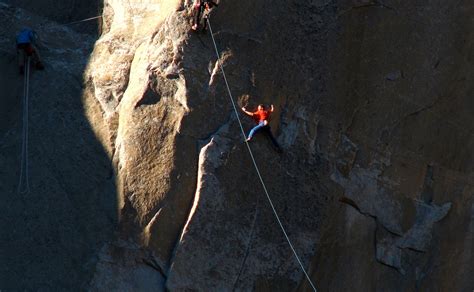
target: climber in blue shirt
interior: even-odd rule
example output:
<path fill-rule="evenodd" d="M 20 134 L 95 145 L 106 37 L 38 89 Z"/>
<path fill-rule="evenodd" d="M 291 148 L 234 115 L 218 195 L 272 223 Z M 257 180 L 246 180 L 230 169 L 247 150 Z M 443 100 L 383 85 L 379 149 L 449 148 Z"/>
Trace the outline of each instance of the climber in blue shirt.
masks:
<path fill-rule="evenodd" d="M 25 69 L 25 63 L 26 57 L 32 57 L 33 65 L 34 63 L 35 68 L 39 70 L 43 70 L 44 66 L 41 61 L 36 45 L 38 41 L 37 34 L 33 30 L 28 28 L 24 28 L 17 36 L 16 40 L 18 59 L 19 68 L 20 74 L 23 74 Z"/>

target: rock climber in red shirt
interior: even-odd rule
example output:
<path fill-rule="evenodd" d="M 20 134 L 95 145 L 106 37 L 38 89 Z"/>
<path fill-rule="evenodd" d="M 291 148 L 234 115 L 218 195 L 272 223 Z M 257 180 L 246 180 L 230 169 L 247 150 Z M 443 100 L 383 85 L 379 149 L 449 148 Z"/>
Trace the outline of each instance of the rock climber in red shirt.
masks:
<path fill-rule="evenodd" d="M 273 103 L 268 111 L 264 106 L 260 104 L 255 112 L 251 112 L 247 111 L 245 107 L 242 107 L 242 111 L 246 114 L 254 119 L 257 124 L 254 128 L 252 128 L 246 140 L 248 142 L 253 138 L 254 134 L 260 131 L 264 131 L 264 133 L 268 135 L 274 145 L 277 149 L 278 152 L 281 152 L 281 148 L 276 140 L 273 135 L 268 121 L 270 115 L 274 110 Z"/>

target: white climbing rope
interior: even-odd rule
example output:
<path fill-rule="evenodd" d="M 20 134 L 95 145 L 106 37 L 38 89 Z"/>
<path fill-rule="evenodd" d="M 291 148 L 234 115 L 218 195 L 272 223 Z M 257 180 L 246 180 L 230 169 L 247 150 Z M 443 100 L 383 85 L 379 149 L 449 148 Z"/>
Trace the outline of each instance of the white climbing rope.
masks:
<path fill-rule="evenodd" d="M 24 72 L 23 111 L 22 143 L 21 156 L 20 176 L 18 186 L 18 193 L 25 194 L 30 193 L 29 178 L 29 160 L 28 149 L 29 137 L 28 133 L 29 123 L 29 115 L 28 111 L 29 103 L 29 90 L 30 68 L 31 59 L 28 55 L 24 63 Z"/>
<path fill-rule="evenodd" d="M 88 18 L 72 22 L 64 24 L 60 24 L 65 26 L 68 25 L 75 24 L 89 21 L 103 17 L 101 16 L 103 15 L 99 15 L 97 16 Z"/>
<path fill-rule="evenodd" d="M 290 247 L 302 270 L 312 288 L 315 292 L 317 291 L 312 281 L 306 271 L 288 236 L 276 210 L 263 180 L 256 162 L 252 151 L 248 142 L 246 141 L 246 144 L 251 157 L 252 161 L 257 173 L 269 203 L 271 207 L 277 221 Z M 229 86 L 221 60 L 221 58 L 213 34 L 212 28 L 208 17 L 207 22 L 209 27 L 210 33 L 218 60 L 217 61 L 222 72 L 229 96 L 242 133 L 244 140 L 246 140 L 246 137 L 237 109 L 236 105 Z"/>

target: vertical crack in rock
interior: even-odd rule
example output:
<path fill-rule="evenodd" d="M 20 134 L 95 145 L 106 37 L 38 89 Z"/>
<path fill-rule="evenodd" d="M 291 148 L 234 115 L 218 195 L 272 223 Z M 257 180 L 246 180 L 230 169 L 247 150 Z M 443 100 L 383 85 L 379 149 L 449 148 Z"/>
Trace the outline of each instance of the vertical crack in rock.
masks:
<path fill-rule="evenodd" d="M 196 191 L 194 197 L 194 201 L 183 229 L 175 248 L 175 252 L 171 262 L 166 288 L 170 290 L 197 287 L 198 283 L 189 282 L 190 279 L 195 279 L 203 271 L 200 269 L 190 269 L 184 261 L 180 253 L 189 254 L 189 249 L 194 247 L 187 245 L 187 239 L 188 233 L 192 233 L 191 242 L 196 240 L 196 232 L 205 234 L 209 234 L 210 222 L 202 222 L 203 212 L 222 210 L 224 203 L 224 198 L 218 196 L 223 194 L 220 184 L 215 174 L 216 169 L 224 162 L 223 154 L 229 151 L 233 144 L 231 139 L 226 137 L 232 120 L 218 128 L 218 132 L 211 137 L 210 141 L 201 148 L 199 153 L 198 168 Z M 207 241 L 212 240 L 212 238 L 203 239 Z M 191 229 L 191 225 L 196 226 Z"/>
<path fill-rule="evenodd" d="M 239 271 L 235 279 L 232 287 L 232 291 L 235 291 L 239 282 L 241 276 L 245 268 L 247 261 L 248 255 L 249 255 L 253 237 L 254 237 L 255 226 L 257 221 L 259 208 L 259 202 L 260 202 L 257 198 L 257 202 L 255 205 L 254 219 L 253 219 L 248 237 L 247 245 L 246 246 L 245 253 L 240 266 Z"/>
<path fill-rule="evenodd" d="M 198 140 L 197 145 L 199 156 L 196 175 L 197 181 L 193 201 L 188 213 L 187 219 L 181 231 L 179 238 L 177 238 L 171 257 L 169 261 L 168 270 L 167 274 L 171 273 L 171 268 L 177 253 L 193 217 L 199 205 L 200 200 L 203 187 L 203 182 L 207 174 L 205 170 L 206 166 L 209 162 L 210 157 L 215 157 L 209 154 L 211 148 L 216 147 L 217 140 L 221 141 L 226 141 L 225 144 L 230 142 L 226 140 L 222 140 L 221 135 L 225 135 L 228 133 L 230 125 L 235 121 L 234 114 L 232 111 L 226 121 L 214 131 L 205 137 Z M 226 148 L 221 150 L 221 153 L 230 151 Z M 214 167 L 217 168 L 218 164 Z"/>

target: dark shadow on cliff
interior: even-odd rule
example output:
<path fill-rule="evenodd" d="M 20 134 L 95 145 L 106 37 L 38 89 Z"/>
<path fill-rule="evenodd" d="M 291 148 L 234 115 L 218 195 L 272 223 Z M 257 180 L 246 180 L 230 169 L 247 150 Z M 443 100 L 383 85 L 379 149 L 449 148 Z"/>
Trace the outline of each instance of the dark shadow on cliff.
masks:
<path fill-rule="evenodd" d="M 0 276 L 0 291 L 32 291 L 85 290 L 94 270 L 97 253 L 104 243 L 113 240 L 117 222 L 117 196 L 112 165 L 108 155 L 94 133 L 83 109 L 82 96 L 84 87 L 82 77 L 95 41 L 91 34 L 64 33 L 64 28 L 48 23 L 48 36 L 40 28 L 38 32 L 49 45 L 41 51 L 47 69 L 43 71 L 32 71 L 30 86 L 29 119 L 29 181 L 31 192 L 21 195 L 17 191 L 20 169 L 20 159 L 22 124 L 23 77 L 19 75 L 14 47 L 0 42 L 0 87 L 2 91 L 0 97 L 0 195 L 2 214 L 0 221 Z M 48 20 L 14 7 L 0 6 L 2 27 L 0 33 L 3 39 L 14 39 L 15 32 L 22 26 L 27 25 L 33 27 Z"/>
<path fill-rule="evenodd" d="M 49 20 L 62 24 L 74 22 L 101 15 L 103 4 L 103 0 L 83 0 L 79 1 L 73 0 L 64 0 L 60 1 L 52 0 L 11 0 L 7 1 L 10 5 L 24 9 L 46 18 Z M 70 28 L 78 32 L 96 35 L 100 32 L 100 28 L 95 21 L 87 21 L 76 24 L 70 25 Z"/>

